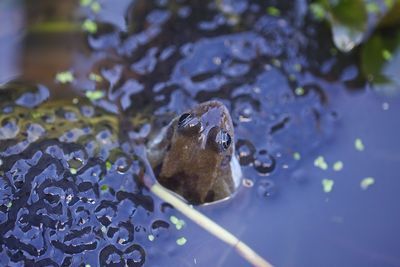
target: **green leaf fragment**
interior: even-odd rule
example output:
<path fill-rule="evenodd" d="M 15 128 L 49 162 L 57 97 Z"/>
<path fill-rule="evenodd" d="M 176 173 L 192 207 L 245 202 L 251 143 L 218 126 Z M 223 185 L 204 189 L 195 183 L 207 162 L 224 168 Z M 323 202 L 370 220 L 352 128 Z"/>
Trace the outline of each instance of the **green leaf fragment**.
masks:
<path fill-rule="evenodd" d="M 148 236 L 149 241 L 154 241 L 155 237 L 155 236 L 151 234 L 149 235 Z"/>
<path fill-rule="evenodd" d="M 12 206 L 12 202 L 11 201 L 7 203 L 6 206 L 7 208 L 11 208 Z"/>
<path fill-rule="evenodd" d="M 310 12 L 311 12 L 315 19 L 320 20 L 324 19 L 325 17 L 325 10 L 321 4 L 315 3 L 313 3 L 309 5 Z"/>
<path fill-rule="evenodd" d="M 321 168 L 322 170 L 326 170 L 328 169 L 328 165 L 325 161 L 323 156 L 321 156 L 317 157 L 314 161 L 314 166 Z"/>
<path fill-rule="evenodd" d="M 170 216 L 170 220 L 173 224 L 177 224 L 179 220 L 178 218 L 174 216 Z"/>
<path fill-rule="evenodd" d="M 384 0 L 385 5 L 389 8 L 390 8 L 394 5 L 394 1 L 396 0 Z"/>
<path fill-rule="evenodd" d="M 359 138 L 358 137 L 355 141 L 354 146 L 355 144 L 355 149 L 359 151 L 364 151 L 365 148 L 363 143 L 361 139 Z"/>
<path fill-rule="evenodd" d="M 96 22 L 93 21 L 89 19 L 87 19 L 83 22 L 82 27 L 83 30 L 93 34 L 97 32 L 97 26 Z"/>
<path fill-rule="evenodd" d="M 101 8 L 101 6 L 98 2 L 94 2 L 91 6 L 92 11 L 95 13 L 96 13 L 100 12 Z"/>
<path fill-rule="evenodd" d="M 380 10 L 378 4 L 375 2 L 369 2 L 371 3 L 367 3 L 366 8 L 368 13 L 372 13 L 376 14 L 379 13 Z"/>
<path fill-rule="evenodd" d="M 44 113 L 39 111 L 33 111 L 31 114 L 32 118 L 34 119 L 38 119 L 44 115 Z"/>
<path fill-rule="evenodd" d="M 275 7 L 272 6 L 267 8 L 267 13 L 272 16 L 280 16 L 281 13 L 280 10 Z"/>
<path fill-rule="evenodd" d="M 371 83 L 373 89 L 378 92 L 389 96 L 399 94 L 400 80 L 398 73 L 398 68 L 400 61 L 400 31 L 391 30 L 390 35 L 388 35 L 378 32 L 373 35 L 361 48 L 361 65 L 363 74 Z M 399 13 L 400 11 L 400 1 L 399 3 Z M 400 20 L 396 23 L 400 23 Z"/>
<path fill-rule="evenodd" d="M 81 6 L 89 6 L 91 4 L 92 0 L 81 0 L 80 3 Z"/>
<path fill-rule="evenodd" d="M 332 191 L 334 183 L 334 181 L 330 179 L 323 179 L 322 182 L 323 189 L 325 193 L 328 193 Z"/>
<path fill-rule="evenodd" d="M 90 73 L 89 75 L 89 79 L 93 81 L 100 82 L 104 79 L 99 75 L 94 73 Z"/>
<path fill-rule="evenodd" d="M 73 168 L 70 168 L 70 173 L 74 175 L 77 173 L 77 169 Z"/>
<path fill-rule="evenodd" d="M 71 71 L 63 71 L 65 72 L 61 72 L 57 73 L 55 78 L 56 80 L 57 81 L 63 84 L 72 82 L 74 79 L 74 77 Z"/>
<path fill-rule="evenodd" d="M 301 158 L 301 156 L 299 152 L 294 152 L 293 154 L 293 158 L 296 160 L 300 160 Z"/>
<path fill-rule="evenodd" d="M 170 220 L 175 226 L 177 230 L 179 230 L 183 228 L 185 224 L 185 221 L 177 218 L 178 217 L 172 216 L 170 216 Z"/>
<path fill-rule="evenodd" d="M 368 177 L 364 178 L 361 182 L 360 185 L 363 190 L 366 190 L 367 188 L 375 183 L 375 179 L 372 177 Z"/>
<path fill-rule="evenodd" d="M 343 163 L 342 161 L 338 161 L 334 163 L 333 168 L 334 171 L 341 171 L 343 168 Z"/>
<path fill-rule="evenodd" d="M 98 100 L 104 97 L 104 95 L 105 95 L 103 91 L 97 90 L 93 90 L 95 91 L 86 91 L 86 97 L 91 100 L 93 101 Z"/>
<path fill-rule="evenodd" d="M 112 163 L 108 161 L 106 161 L 106 168 L 108 172 L 110 170 L 112 166 Z"/>
<path fill-rule="evenodd" d="M 184 237 L 182 237 L 176 240 L 177 245 L 182 246 L 187 242 L 187 239 Z"/>
<path fill-rule="evenodd" d="M 91 265 L 89 264 L 85 264 L 85 267 L 91 267 Z"/>
<path fill-rule="evenodd" d="M 294 67 L 293 65 L 295 71 L 300 72 L 301 72 L 302 68 L 301 64 L 297 63 L 295 65 L 294 63 Z"/>
<path fill-rule="evenodd" d="M 393 57 L 391 52 L 389 50 L 385 49 L 382 51 L 382 56 L 384 60 L 388 61 L 392 59 L 392 57 Z"/>
<path fill-rule="evenodd" d="M 282 65 L 281 61 L 278 59 L 272 59 L 272 63 L 275 67 L 280 68 Z"/>
<path fill-rule="evenodd" d="M 305 91 L 303 87 L 297 87 L 295 90 L 295 94 L 299 96 L 304 95 Z"/>
<path fill-rule="evenodd" d="M 108 190 L 109 186 L 108 188 L 108 185 L 102 185 L 101 188 L 102 191 L 104 191 Z"/>

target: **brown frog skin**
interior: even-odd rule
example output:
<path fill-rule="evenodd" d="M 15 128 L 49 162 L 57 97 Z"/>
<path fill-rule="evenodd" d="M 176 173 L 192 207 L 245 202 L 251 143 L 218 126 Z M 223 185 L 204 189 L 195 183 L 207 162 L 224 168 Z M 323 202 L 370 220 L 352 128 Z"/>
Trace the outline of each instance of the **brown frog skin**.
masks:
<path fill-rule="evenodd" d="M 162 185 L 180 195 L 192 204 L 200 204 L 209 203 L 229 198 L 238 188 L 241 183 L 242 173 L 238 162 L 235 156 L 233 124 L 228 110 L 220 101 L 209 101 L 200 104 L 176 117 L 166 126 L 147 144 L 147 156 L 158 180 Z"/>

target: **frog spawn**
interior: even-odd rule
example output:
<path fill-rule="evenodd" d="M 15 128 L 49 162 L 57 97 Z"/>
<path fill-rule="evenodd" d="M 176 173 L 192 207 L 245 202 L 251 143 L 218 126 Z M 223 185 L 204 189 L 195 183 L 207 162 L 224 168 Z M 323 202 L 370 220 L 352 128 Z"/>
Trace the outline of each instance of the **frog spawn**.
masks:
<path fill-rule="evenodd" d="M 83 106 L 69 104 L 53 110 L 44 105 L 35 111 L 17 105 L 0 117 L 0 121 L 4 121 L 1 133 L 2 143 L 0 150 L 0 186 L 2 194 L 0 201 L 0 230 L 2 236 L 0 258 L 1 265 L 9 265 L 16 261 L 28 266 L 34 263 L 74 265 L 82 264 L 81 252 L 85 254 L 87 260 L 100 266 L 112 264 L 120 264 L 132 266 L 142 266 L 146 260 L 147 254 L 143 243 L 139 244 L 136 241 L 147 237 L 148 233 L 154 232 L 156 236 L 159 228 L 169 228 L 166 216 L 154 209 L 161 203 L 156 203 L 138 187 L 134 179 L 144 171 L 142 160 L 134 154 L 127 145 L 119 142 L 117 127 L 109 127 L 116 124 L 116 119 L 96 110 L 90 112 Z M 162 223 L 147 225 L 152 219 Z M 59 129 L 66 129 L 66 133 L 62 135 L 58 134 Z M 87 120 L 88 114 L 93 121 Z"/>

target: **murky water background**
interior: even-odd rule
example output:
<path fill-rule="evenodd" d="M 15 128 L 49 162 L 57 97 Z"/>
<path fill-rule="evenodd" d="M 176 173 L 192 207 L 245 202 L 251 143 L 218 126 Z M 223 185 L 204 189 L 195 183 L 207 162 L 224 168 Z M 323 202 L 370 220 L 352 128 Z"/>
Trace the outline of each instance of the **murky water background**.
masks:
<path fill-rule="evenodd" d="M 228 106 L 235 124 L 237 153 L 246 177 L 254 183 L 253 187 L 244 189 L 231 201 L 216 206 L 200 207 L 200 210 L 241 238 L 276 266 L 400 266 L 400 232 L 396 230 L 400 220 L 397 204 L 400 182 L 396 171 L 400 161 L 398 136 L 400 132 L 397 116 L 400 110 L 400 99 L 380 96 L 372 91 L 359 75 L 356 54 L 340 54 L 333 48 L 328 28 L 310 18 L 305 1 L 120 1 L 96 1 L 69 2 L 57 7 L 51 0 L 37 4 L 7 1 L 0 6 L 0 23 L 8 25 L 0 30 L 0 83 L 17 77 L 26 81 L 8 85 L 0 91 L 0 232 L 0 264 L 6 266 L 85 266 L 243 266 L 247 264 L 229 248 L 140 187 L 134 180 L 143 169 L 143 159 L 134 154 L 134 140 L 145 134 L 147 118 L 181 112 L 195 103 L 218 98 Z M 97 33 L 81 33 L 81 22 L 87 20 L 97 23 Z M 56 75 L 70 70 L 73 79 L 64 83 L 56 80 Z M 57 29 L 42 26 L 55 21 L 75 23 Z M 88 92 L 101 92 L 103 96 L 90 103 Z M 279 14 L 270 11 L 272 6 L 280 10 Z"/>

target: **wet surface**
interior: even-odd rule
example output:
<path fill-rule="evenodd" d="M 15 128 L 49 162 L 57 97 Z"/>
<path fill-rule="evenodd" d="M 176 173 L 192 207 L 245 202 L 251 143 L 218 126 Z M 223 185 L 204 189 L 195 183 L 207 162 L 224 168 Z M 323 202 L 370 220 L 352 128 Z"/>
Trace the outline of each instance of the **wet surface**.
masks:
<path fill-rule="evenodd" d="M 399 125 L 394 123 L 400 108 L 399 99 L 383 97 L 371 91 L 361 77 L 355 60 L 357 54 L 341 54 L 334 50 L 326 27 L 310 19 L 305 1 L 285 3 L 281 1 L 121 1 L 111 6 L 108 1 L 90 2 L 76 9 L 78 21 L 90 20 L 97 23 L 97 33 L 84 35 L 83 48 L 66 57 L 69 64 L 44 64 L 34 61 L 41 74 L 24 70 L 20 77 L 45 84 L 13 83 L 0 90 L 0 265 L 112 266 L 247 266 L 235 253 L 139 186 L 136 179 L 143 170 L 144 159 L 135 154 L 136 141 L 148 133 L 149 121 L 183 111 L 199 102 L 214 99 L 222 101 L 230 110 L 235 128 L 236 154 L 251 187 L 244 187 L 231 201 L 199 209 L 240 237 L 264 257 L 277 266 L 400 266 L 398 249 L 400 237 L 395 226 L 399 224 L 396 168 L 399 162 Z M 69 70 L 74 78 L 66 81 L 55 80 L 56 74 Z M 12 70 L 0 73 L 0 81 L 6 80 L 16 70 L 11 64 Z M 25 37 L 28 41 L 37 36 L 28 30 Z M 271 13 L 271 5 L 281 11 L 278 16 Z M 1 44 L 9 34 L 0 31 Z M 39 51 L 27 46 L 25 53 Z M 93 8 L 93 3 L 99 3 L 100 10 Z M 58 61 L 50 57 L 45 62 Z M 95 91 L 101 97 L 93 97 Z"/>

